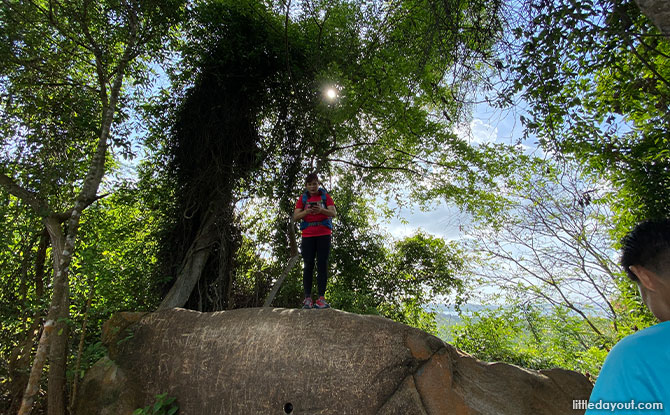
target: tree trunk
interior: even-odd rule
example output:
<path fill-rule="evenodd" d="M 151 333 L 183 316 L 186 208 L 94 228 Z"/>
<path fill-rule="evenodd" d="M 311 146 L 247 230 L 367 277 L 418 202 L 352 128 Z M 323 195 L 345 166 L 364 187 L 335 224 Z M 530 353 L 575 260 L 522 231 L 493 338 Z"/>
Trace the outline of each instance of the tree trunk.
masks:
<path fill-rule="evenodd" d="M 88 46 L 93 55 L 98 85 L 98 90 L 102 111 L 95 152 L 91 159 L 81 191 L 74 201 L 73 208 L 66 214 L 56 214 L 51 209 L 45 195 L 39 195 L 20 186 L 5 174 L 0 173 L 0 185 L 32 207 L 45 221 L 51 239 L 54 262 L 53 295 L 45 324 L 22 403 L 19 414 L 29 414 L 39 388 L 40 378 L 45 363 L 48 346 L 52 346 L 49 376 L 49 415 L 65 415 L 65 396 L 64 398 L 67 354 L 68 333 L 65 321 L 69 315 L 69 268 L 73 257 L 82 211 L 97 199 L 97 193 L 104 174 L 111 128 L 113 123 L 125 75 L 130 62 L 136 58 L 140 51 L 137 47 L 139 23 L 137 13 L 139 9 L 133 2 L 125 3 L 127 14 L 127 41 L 122 55 L 115 66 L 111 66 L 101 47 L 89 33 L 87 14 L 87 2 L 83 6 L 81 20 L 77 22 L 90 43 Z M 67 219 L 67 230 L 64 237 L 60 224 Z M 50 13 L 47 17 L 49 23 L 53 24 L 57 19 Z M 151 41 L 142 37 L 143 42 Z M 50 345 L 53 336 L 54 342 Z"/>
<path fill-rule="evenodd" d="M 9 411 L 10 414 L 16 413 L 20 407 L 23 394 L 28 384 L 30 369 L 30 359 L 35 340 L 39 334 L 40 324 L 40 315 L 36 315 L 32 325 L 27 331 L 25 341 L 13 350 L 9 360 L 10 394 L 12 400 Z"/>
<path fill-rule="evenodd" d="M 296 256 L 291 257 L 287 265 L 284 269 L 282 273 L 275 283 L 270 293 L 266 299 L 264 303 L 263 307 L 270 307 L 284 280 L 288 274 L 298 261 L 300 257 L 299 255 L 294 255 Z"/>
<path fill-rule="evenodd" d="M 175 282 L 166 296 L 161 303 L 158 308 L 160 310 L 183 306 L 189 298 L 201 275 L 203 269 L 211 253 L 213 246 L 217 239 L 217 232 L 214 215 L 211 211 L 208 211 L 198 234 L 192 243 L 182 263 Z"/>
<path fill-rule="evenodd" d="M 234 261 L 236 250 L 236 244 L 234 240 L 235 236 L 230 232 L 220 233 L 220 245 L 219 260 L 218 275 L 216 283 L 214 285 L 218 290 L 216 302 L 219 303 L 214 305 L 215 309 L 221 310 L 226 309 L 232 309 L 233 304 L 232 297 L 232 291 L 234 276 Z M 233 226 L 226 226 L 227 230 Z"/>
<path fill-rule="evenodd" d="M 60 221 L 50 216 L 47 220 L 47 227 L 51 238 L 53 249 L 54 265 L 53 295 L 46 321 L 52 322 L 53 327 L 48 344 L 49 348 L 48 411 L 50 415 L 59 415 L 65 413 L 65 380 L 67 353 L 68 328 L 65 320 L 69 314 L 69 284 L 67 270 L 69 266 L 74 248 L 73 244 L 69 244 L 63 234 Z"/>
<path fill-rule="evenodd" d="M 42 318 L 41 314 L 38 310 L 33 317 L 33 322 L 26 331 L 26 336 L 24 342 L 16 347 L 12 352 L 9 362 L 10 396 L 12 400 L 9 413 L 17 413 L 21 405 L 21 400 L 28 384 L 28 380 L 30 373 L 30 358 L 35 340 L 40 333 L 40 322 Z M 49 234 L 45 228 L 40 236 L 40 240 L 35 258 L 35 298 L 38 300 L 44 296 L 44 268 L 46 259 L 47 249 L 49 246 Z"/>
<path fill-rule="evenodd" d="M 666 37 L 670 38 L 670 2 L 667 0 L 636 0 L 637 3 L 640 9 L 656 26 Z"/>
<path fill-rule="evenodd" d="M 26 332 L 26 337 L 24 342 L 15 348 L 9 360 L 10 394 L 12 400 L 9 413 L 16 413 L 20 407 L 23 393 L 28 383 L 30 368 L 30 359 L 34 343 L 40 329 L 41 314 L 38 310 L 33 317 L 33 322 Z M 45 228 L 41 235 L 35 261 L 35 296 L 37 300 L 42 299 L 44 292 L 44 276 L 46 256 L 47 249 L 49 245 L 49 236 L 48 232 Z"/>
<path fill-rule="evenodd" d="M 67 370 L 67 366 L 69 331 L 69 327 L 66 320 L 69 316 L 69 307 L 70 303 L 69 294 L 69 284 L 65 283 L 63 288 L 66 292 L 61 299 L 61 303 L 58 308 L 58 316 L 55 320 L 54 330 L 51 336 L 49 352 L 48 400 L 48 415 L 65 415 L 67 406 L 66 399 L 67 394 L 66 391 L 67 381 L 66 376 Z"/>
<path fill-rule="evenodd" d="M 41 336 L 31 371 L 29 379 L 18 415 L 28 415 L 32 409 L 35 398 L 39 390 L 39 386 L 42 368 L 43 368 L 46 358 L 48 345 L 49 335 L 53 330 L 53 322 L 48 320 L 44 324 L 44 329 Z M 35 369 L 39 367 L 39 371 Z"/>
<path fill-rule="evenodd" d="M 130 40 L 117 71 L 108 101 L 103 96 L 103 117 L 95 155 L 92 159 L 81 191 L 74 203 L 74 207 L 69 213 L 66 236 L 64 238 L 61 226 L 60 215 L 50 214 L 45 220 L 51 239 L 54 262 L 53 296 L 36 358 L 31 369 L 30 380 L 25 392 L 20 414 L 29 414 L 39 387 L 39 379 L 45 362 L 46 350 L 49 345 L 49 331 L 55 327 L 55 343 L 51 345 L 50 357 L 55 360 L 50 361 L 49 387 L 54 387 L 56 391 L 48 390 L 49 415 L 64 415 L 66 410 L 65 403 L 65 379 L 67 355 L 67 329 L 64 324 L 69 315 L 69 268 L 73 257 L 82 211 L 96 200 L 98 189 L 104 174 L 108 145 L 108 141 L 125 72 L 135 45 L 135 33 L 136 27 L 132 27 Z M 19 189 L 19 194 L 37 199 L 32 193 Z M 42 202 L 37 205 L 41 208 L 48 205 Z M 104 87 L 104 79 L 100 83 Z"/>
<path fill-rule="evenodd" d="M 82 323 L 81 333 L 78 347 L 76 364 L 75 365 L 70 397 L 68 405 L 69 409 L 69 413 L 73 413 L 76 403 L 81 366 L 81 358 L 83 353 L 86 335 L 89 314 L 95 293 L 95 279 L 94 277 L 90 279 L 89 290 L 89 294 L 84 313 L 84 319 Z"/>
<path fill-rule="evenodd" d="M 66 276 L 63 271 L 63 254 L 65 250 L 66 243 L 63 234 L 60 221 L 54 214 L 45 219 L 45 224 L 51 240 L 53 261 L 54 276 L 53 281 L 53 294 L 51 303 L 40 339 L 37 350 L 19 412 L 19 415 L 25 415 L 30 413 L 36 396 L 39 389 L 40 380 L 43 367 L 46 361 L 51 336 L 59 330 L 56 324 L 59 317 L 63 315 L 63 307 L 62 295 L 68 295 Z M 55 366 L 59 368 L 59 362 L 56 358 Z M 50 410 L 49 414 L 55 413 Z M 50 366 L 54 365 L 53 361 Z"/>
<path fill-rule="evenodd" d="M 35 291 L 36 299 L 42 298 L 44 294 L 44 280 L 47 250 L 49 243 L 50 238 L 48 230 L 45 227 L 40 238 L 40 242 L 36 256 L 35 265 Z"/>
<path fill-rule="evenodd" d="M 290 250 L 291 256 L 287 265 L 280 276 L 276 281 L 271 291 L 265 301 L 263 307 L 270 307 L 284 280 L 288 274 L 298 261 L 300 257 L 297 247 L 293 216 L 291 215 L 289 219 L 289 225 L 288 229 Z"/>

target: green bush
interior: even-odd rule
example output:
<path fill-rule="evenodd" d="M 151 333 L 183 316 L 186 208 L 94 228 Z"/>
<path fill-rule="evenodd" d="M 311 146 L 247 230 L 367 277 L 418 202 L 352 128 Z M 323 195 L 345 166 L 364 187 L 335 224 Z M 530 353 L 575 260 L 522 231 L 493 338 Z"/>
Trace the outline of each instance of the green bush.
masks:
<path fill-rule="evenodd" d="M 134 411 L 132 415 L 175 415 L 178 411 L 178 406 L 174 403 L 176 398 L 169 397 L 168 397 L 166 393 L 162 394 L 156 395 L 156 399 L 155 403 L 144 408 L 139 408 Z"/>
<path fill-rule="evenodd" d="M 608 351 L 613 344 L 615 335 L 607 331 L 608 324 L 606 320 L 591 316 L 591 321 L 597 323 L 604 336 L 597 336 L 582 318 L 574 315 L 563 309 L 555 309 L 547 310 L 532 306 L 514 305 L 487 309 L 467 315 L 461 315 L 462 323 L 451 326 L 450 332 L 453 344 L 460 349 L 482 360 L 503 362 L 534 369 L 547 369 L 558 367 L 569 369 L 597 376 Z"/>

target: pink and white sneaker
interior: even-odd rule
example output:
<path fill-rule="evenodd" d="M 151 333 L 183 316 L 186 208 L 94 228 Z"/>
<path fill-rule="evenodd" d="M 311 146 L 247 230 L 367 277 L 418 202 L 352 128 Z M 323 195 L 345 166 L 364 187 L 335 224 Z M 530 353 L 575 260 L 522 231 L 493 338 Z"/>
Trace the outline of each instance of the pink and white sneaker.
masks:
<path fill-rule="evenodd" d="M 314 303 L 313 308 L 321 309 L 330 308 L 330 305 L 325 301 L 325 297 L 324 296 L 320 296 L 318 300 Z"/>
<path fill-rule="evenodd" d="M 310 309 L 314 307 L 313 304 L 312 299 L 309 297 L 308 297 L 304 299 L 303 304 L 303 309 Z"/>

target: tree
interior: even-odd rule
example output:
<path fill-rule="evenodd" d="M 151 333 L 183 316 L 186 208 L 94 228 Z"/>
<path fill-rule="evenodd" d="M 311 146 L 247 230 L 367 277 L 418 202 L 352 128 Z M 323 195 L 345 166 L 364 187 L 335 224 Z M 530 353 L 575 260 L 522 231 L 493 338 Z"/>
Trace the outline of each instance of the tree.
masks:
<path fill-rule="evenodd" d="M 613 206 L 618 215 L 619 234 L 640 219 L 670 215 L 667 202 L 670 172 L 668 142 L 669 120 L 667 110 L 670 99 L 670 62 L 668 58 L 670 40 L 661 36 L 658 31 L 630 0 L 581 0 L 576 2 L 559 0 L 552 2 L 532 2 L 528 24 L 515 29 L 522 47 L 513 67 L 516 81 L 515 88 L 530 105 L 530 115 L 525 121 L 529 133 L 536 133 L 545 149 L 565 157 L 576 157 L 607 176 L 620 191 Z"/>
<path fill-rule="evenodd" d="M 457 335 L 457 343 L 485 358 L 494 358 L 489 352 L 509 361 L 542 366 L 547 363 L 533 359 L 553 356 L 550 363 L 575 361 L 592 372 L 599 367 L 606 351 L 622 337 L 651 323 L 650 315 L 644 309 L 634 286 L 623 276 L 615 262 L 617 240 L 635 222 L 649 217 L 668 216 L 668 170 L 668 43 L 632 1 L 623 0 L 530 1 L 510 12 L 509 27 L 516 37 L 505 44 L 513 86 L 506 89 L 499 104 L 511 105 L 516 92 L 530 107 L 522 118 L 528 138 L 534 136 L 553 163 L 527 164 L 515 181 L 508 181 L 511 199 L 500 214 L 479 218 L 480 228 L 473 235 L 472 247 L 484 255 L 472 272 L 479 274 L 486 289 L 493 288 L 495 301 L 513 305 L 474 316 Z M 566 343 L 562 350 L 550 347 L 556 336 L 575 340 L 572 345 Z M 527 317 L 529 308 L 539 310 L 539 318 Z M 552 350 L 567 351 L 568 359 L 553 354 Z M 547 335 L 543 327 L 552 322 L 554 332 Z"/>
<path fill-rule="evenodd" d="M 48 344 L 50 344 L 49 413 L 65 413 L 65 365 L 68 331 L 65 323 L 69 314 L 69 275 L 82 212 L 98 199 L 98 190 L 104 174 L 111 144 L 124 145 L 124 133 L 114 131 L 126 115 L 118 109 L 125 105 L 124 81 L 131 77 L 140 85 L 146 72 L 145 58 L 159 55 L 162 41 L 179 16 L 181 2 L 159 3 L 148 1 L 138 3 L 118 2 L 29 2 L 7 1 L 2 4 L 2 64 L 0 68 L 3 96 L 3 117 L 2 146 L 15 156 L 2 158 L 1 186 L 41 217 L 50 237 L 53 261 L 53 290 L 51 303 L 20 413 L 29 413 L 37 390 Z M 60 225 L 65 222 L 65 232 Z"/>
<path fill-rule="evenodd" d="M 561 350 L 568 354 L 558 354 L 553 357 L 567 364 L 570 355 L 578 361 L 587 360 L 589 372 L 596 374 L 605 354 L 617 341 L 634 331 L 650 325 L 653 319 L 640 303 L 632 298 L 628 280 L 617 265 L 612 235 L 614 214 L 609 206 L 616 193 L 610 184 L 576 164 L 537 160 L 524 172 L 519 174 L 517 186 L 509 189 L 509 209 L 493 221 L 483 219 L 470 233 L 470 250 L 479 254 L 478 261 L 470 270 L 479 280 L 476 290 L 490 293 L 494 304 L 509 304 L 509 310 L 502 309 L 481 314 L 467 321 L 464 328 L 459 328 L 459 342 L 471 348 L 477 344 L 477 338 L 485 338 L 498 346 L 487 351 L 477 349 L 479 354 L 488 358 L 497 353 L 515 362 L 516 351 L 525 347 L 548 348 L 559 337 L 570 337 L 572 343 Z M 498 342 L 497 338 L 504 338 L 507 334 L 491 330 L 497 319 L 508 319 L 509 330 L 529 332 L 517 341 Z M 540 314 L 533 318 L 522 318 L 527 309 L 536 310 Z M 470 330 L 478 334 L 469 340 L 465 338 Z M 551 323 L 553 334 L 544 330 Z"/>
<path fill-rule="evenodd" d="M 0 403 L 0 410 L 6 409 L 8 413 L 17 413 L 27 383 L 34 338 L 40 327 L 39 320 L 45 305 L 45 287 L 49 288 L 50 280 L 46 272 L 48 244 L 49 237 L 46 232 L 39 233 L 34 230 L 40 228 L 40 219 L 30 211 L 26 211 L 18 202 L 18 200 L 3 192 L 0 211 L 1 228 L 0 243 L 0 300 L 0 313 L 2 320 L 0 359 L 3 363 L 0 372 L 10 382 L 6 385 L 9 401 L 5 406 Z"/>
<path fill-rule="evenodd" d="M 177 219 L 167 248 L 170 252 L 166 262 L 167 274 L 176 275 L 176 279 L 160 308 L 184 306 L 197 284 L 201 284 L 207 295 L 188 305 L 206 310 L 226 308 L 230 302 L 230 291 L 234 269 L 233 261 L 241 239 L 234 212 L 238 197 L 236 191 L 244 181 L 254 180 L 250 177 L 262 158 L 258 125 L 260 115 L 276 109 L 272 92 L 283 69 L 282 56 L 284 45 L 274 32 L 280 27 L 271 23 L 274 16 L 266 15 L 260 18 L 252 13 L 251 5 L 244 2 L 232 4 L 213 2 L 204 4 L 197 8 L 192 23 L 193 34 L 211 49 L 197 56 L 199 66 L 195 84 L 187 90 L 177 112 L 165 149 L 170 158 L 168 175 L 174 177 L 176 201 L 174 215 Z"/>
<path fill-rule="evenodd" d="M 456 305 L 463 304 L 465 296 L 464 281 L 456 276 L 461 276 L 464 268 L 463 259 L 465 255 L 454 242 L 448 243 L 441 239 L 419 232 L 414 235 L 395 242 L 386 263 L 383 268 L 385 271 L 374 285 L 374 291 L 382 300 L 378 307 L 382 315 L 435 334 L 437 329 L 433 313 L 425 309 L 438 298 L 444 303 L 447 296 L 452 296 Z"/>
<path fill-rule="evenodd" d="M 301 177 L 306 171 L 317 170 L 327 175 L 337 168 L 358 172 L 370 190 L 382 193 L 391 192 L 403 183 L 410 189 L 411 197 L 422 201 L 445 197 L 475 210 L 494 199 L 491 194 L 498 184 L 492 177 L 504 175 L 508 165 L 489 156 L 502 149 L 472 147 L 453 133 L 451 126 L 468 110 L 462 99 L 479 78 L 464 68 L 482 64 L 499 29 L 498 1 L 468 2 L 402 1 L 390 3 L 374 2 L 366 5 L 349 2 L 304 2 L 294 8 L 287 4 L 270 7 L 251 0 L 242 2 L 216 1 L 204 2 L 195 8 L 188 43 L 183 46 L 181 70 L 173 74 L 175 93 L 157 108 L 183 108 L 197 89 L 225 91 L 224 81 L 234 76 L 239 63 L 260 56 L 269 72 L 257 73 L 253 70 L 236 79 L 254 91 L 261 84 L 251 118 L 248 148 L 254 162 L 241 170 L 219 176 L 217 188 L 231 182 L 229 203 L 215 203 L 221 211 L 248 197 L 262 198 L 266 206 L 277 206 L 275 255 L 288 259 L 289 240 L 294 239 L 289 228 L 288 214 L 302 185 Z M 164 272 L 176 279 L 174 289 L 182 293 L 179 300 L 163 306 L 184 305 L 206 267 L 212 266 L 208 275 L 232 275 L 215 264 L 207 249 L 197 249 L 187 240 L 188 251 L 174 259 L 176 265 Z M 183 115 L 167 111 L 168 116 L 157 120 L 151 141 L 168 151 L 156 154 L 170 164 L 176 162 L 179 135 L 165 136 L 166 127 Z M 199 126 L 201 134 L 228 141 L 234 128 L 232 119 L 219 124 L 201 121 L 217 115 L 204 108 L 200 116 L 184 121 Z M 176 186 L 176 195 L 183 194 L 183 187 L 201 186 L 204 194 L 214 188 L 201 179 Z M 195 146 L 194 150 L 213 151 L 213 161 L 227 158 L 214 144 Z M 324 84 L 339 89 L 339 99 L 332 103 L 323 98 Z M 194 215 L 191 235 L 207 235 Z M 183 204 L 167 216 L 182 217 L 186 211 Z M 198 163 L 199 175 L 211 170 L 211 163 Z M 201 292 L 220 289 L 213 280 L 206 283 Z M 219 86 L 201 87 L 208 76 L 218 81 Z M 242 57 L 231 44 L 250 51 Z M 185 273 L 186 264 L 201 264 Z M 229 229 L 223 232 L 229 236 L 236 233 Z M 226 286 L 226 278 L 216 280 Z M 231 12 L 240 19 L 230 20 Z M 244 169 L 250 174 L 242 180 Z M 166 178 L 168 186 L 177 185 Z M 196 262 L 195 252 L 202 254 Z M 212 246 L 224 247 L 219 241 Z"/>
<path fill-rule="evenodd" d="M 597 314 L 608 317 L 616 329 L 618 315 L 612 302 L 616 293 L 616 281 L 619 276 L 609 235 L 611 215 L 605 202 L 610 196 L 605 184 L 592 177 L 584 176 L 572 166 L 541 163 L 541 170 L 532 169 L 520 177 L 519 186 L 511 192 L 509 210 L 492 225 L 484 221 L 471 233 L 472 249 L 483 254 L 481 267 L 474 271 L 495 287 L 512 291 L 511 297 L 568 308 L 585 320 L 596 334 L 602 335 L 600 328 L 590 320 L 590 315 Z"/>

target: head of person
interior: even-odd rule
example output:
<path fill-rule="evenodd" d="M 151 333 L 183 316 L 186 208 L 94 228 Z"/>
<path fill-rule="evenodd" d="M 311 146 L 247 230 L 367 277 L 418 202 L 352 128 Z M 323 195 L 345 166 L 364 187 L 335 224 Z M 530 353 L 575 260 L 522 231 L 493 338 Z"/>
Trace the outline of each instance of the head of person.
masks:
<path fill-rule="evenodd" d="M 305 186 L 307 190 L 310 194 L 314 194 L 318 193 L 319 187 L 319 179 L 317 173 L 311 173 L 306 177 L 305 182 Z"/>
<path fill-rule="evenodd" d="M 621 263 L 629 278 L 637 283 L 643 300 L 652 313 L 661 321 L 670 320 L 670 218 L 660 220 L 650 220 L 640 223 L 627 235 L 622 239 L 622 252 Z"/>

